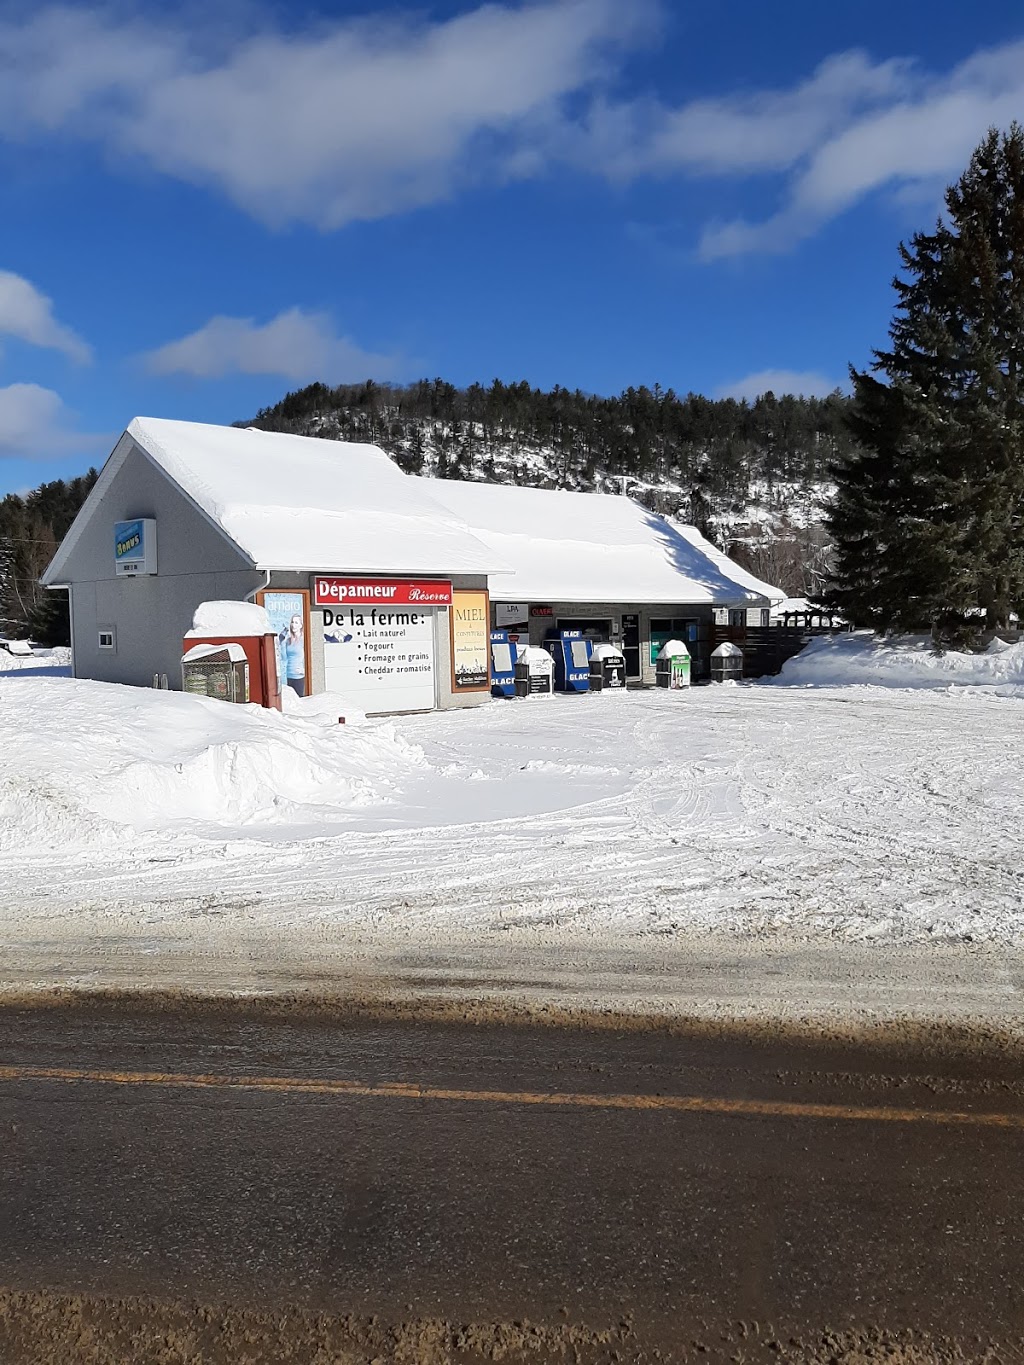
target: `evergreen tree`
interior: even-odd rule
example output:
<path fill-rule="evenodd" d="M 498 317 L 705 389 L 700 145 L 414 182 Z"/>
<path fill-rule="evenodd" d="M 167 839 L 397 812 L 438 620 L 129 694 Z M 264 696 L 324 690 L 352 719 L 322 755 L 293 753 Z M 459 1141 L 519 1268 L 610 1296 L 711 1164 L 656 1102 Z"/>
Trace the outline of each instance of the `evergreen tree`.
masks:
<path fill-rule="evenodd" d="M 0 633 L 18 637 L 28 634 L 44 642 L 43 635 L 60 643 L 69 631 L 66 594 L 52 593 L 42 587 L 38 579 L 53 556 L 97 478 L 95 469 L 72 481 L 54 480 L 25 495 L 9 494 L 0 500 Z"/>
<path fill-rule="evenodd" d="M 937 644 L 966 642 L 984 625 L 1004 628 L 1013 609 L 1024 605 L 1024 415 L 1021 387 L 1024 356 L 1024 132 L 1016 123 L 1005 136 L 992 129 L 975 152 L 964 175 L 946 194 L 947 219 L 900 248 L 904 277 L 893 281 L 898 300 L 887 350 L 875 352 L 874 374 L 853 371 L 854 399 L 849 425 L 861 449 L 832 468 L 837 490 L 826 520 L 837 550 L 832 578 L 825 595 L 829 605 L 878 630 L 929 628 Z"/>
<path fill-rule="evenodd" d="M 44 590 L 30 611 L 27 623 L 29 636 L 35 643 L 48 647 L 71 646 L 69 601 L 67 592 L 59 589 Z"/>

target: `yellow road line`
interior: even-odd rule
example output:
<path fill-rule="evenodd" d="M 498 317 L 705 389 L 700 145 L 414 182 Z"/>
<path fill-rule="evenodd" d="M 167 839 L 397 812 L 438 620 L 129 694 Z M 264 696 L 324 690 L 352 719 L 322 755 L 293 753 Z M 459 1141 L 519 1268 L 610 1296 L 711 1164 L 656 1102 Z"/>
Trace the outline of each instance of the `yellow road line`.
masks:
<path fill-rule="evenodd" d="M 1024 1114 L 917 1109 L 685 1095 L 617 1094 L 483 1090 L 426 1086 L 397 1082 L 374 1085 L 337 1079 L 69 1069 L 0 1065 L 0 1082 L 39 1081 L 194 1089 L 241 1090 L 325 1096 L 501 1104 L 567 1108 L 718 1114 L 736 1116 L 932 1124 L 1024 1130 Z"/>

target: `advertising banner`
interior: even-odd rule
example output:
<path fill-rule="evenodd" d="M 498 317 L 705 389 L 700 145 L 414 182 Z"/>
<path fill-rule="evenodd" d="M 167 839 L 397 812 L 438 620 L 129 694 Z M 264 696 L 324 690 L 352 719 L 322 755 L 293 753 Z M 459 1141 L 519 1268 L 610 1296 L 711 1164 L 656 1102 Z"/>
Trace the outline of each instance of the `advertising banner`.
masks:
<path fill-rule="evenodd" d="M 353 578 L 342 576 L 314 575 L 313 580 L 313 602 L 314 606 L 331 607 L 360 605 L 429 606 L 451 606 L 452 590 L 450 582 L 431 580 L 413 580 Z"/>
<path fill-rule="evenodd" d="M 257 602 L 264 607 L 275 635 L 278 673 L 281 686 L 289 686 L 300 696 L 308 696 L 308 681 L 310 673 L 309 636 L 309 596 L 305 590 L 271 590 L 257 594 Z"/>
<path fill-rule="evenodd" d="M 488 593 L 483 590 L 458 590 L 453 593 L 453 603 L 450 615 L 452 658 L 452 682 L 454 691 L 488 690 L 490 686 L 489 657 L 489 644 L 490 630 Z"/>

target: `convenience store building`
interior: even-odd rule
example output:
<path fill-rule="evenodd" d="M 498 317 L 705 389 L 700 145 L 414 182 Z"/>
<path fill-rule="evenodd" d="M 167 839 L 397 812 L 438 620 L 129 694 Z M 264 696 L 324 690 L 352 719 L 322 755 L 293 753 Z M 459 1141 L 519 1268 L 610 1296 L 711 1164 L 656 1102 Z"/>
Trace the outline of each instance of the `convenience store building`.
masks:
<path fill-rule="evenodd" d="M 632 680 L 652 683 L 657 650 L 672 635 L 689 640 L 700 677 L 714 620 L 759 620 L 783 594 L 747 574 L 691 529 L 667 521 L 626 498 L 408 477 L 378 447 L 280 433 L 137 417 L 122 435 L 42 581 L 70 592 L 74 676 L 135 685 L 180 687 L 182 640 L 203 601 L 255 601 L 266 607 L 278 639 L 279 672 L 298 694 L 337 692 L 351 705 L 372 715 L 477 705 L 490 700 L 488 635 L 493 624 L 538 645 L 552 629 L 579 629 L 622 646 Z"/>

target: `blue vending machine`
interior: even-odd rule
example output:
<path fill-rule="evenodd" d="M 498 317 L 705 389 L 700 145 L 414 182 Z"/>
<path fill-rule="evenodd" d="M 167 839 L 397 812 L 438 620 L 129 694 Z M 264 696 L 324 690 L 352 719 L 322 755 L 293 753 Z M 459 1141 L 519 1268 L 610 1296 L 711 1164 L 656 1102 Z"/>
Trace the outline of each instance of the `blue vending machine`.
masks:
<path fill-rule="evenodd" d="M 491 691 L 493 697 L 515 697 L 515 678 L 516 646 L 509 640 L 509 631 L 499 630 L 491 630 L 490 635 L 491 667 Z"/>
<path fill-rule="evenodd" d="M 555 659 L 555 691 L 580 693 L 590 691 L 590 661 L 594 643 L 583 635 L 582 630 L 567 630 L 554 633 L 545 640 L 545 646 Z"/>

